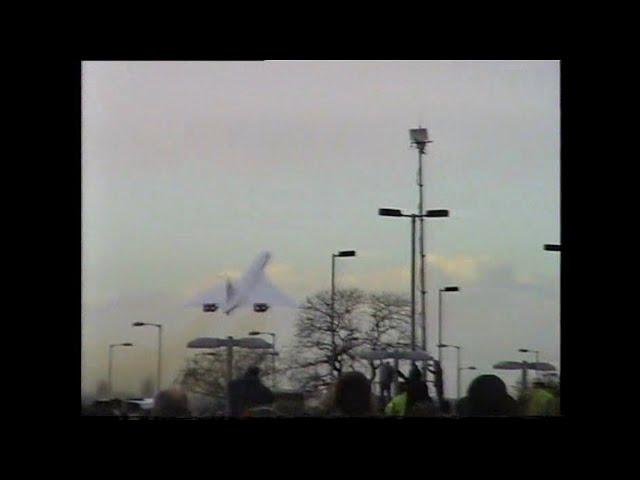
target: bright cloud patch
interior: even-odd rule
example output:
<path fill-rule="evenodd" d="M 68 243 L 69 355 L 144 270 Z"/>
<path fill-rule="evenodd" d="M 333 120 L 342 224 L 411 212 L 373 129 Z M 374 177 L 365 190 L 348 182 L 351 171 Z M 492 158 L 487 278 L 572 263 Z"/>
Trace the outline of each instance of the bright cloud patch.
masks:
<path fill-rule="evenodd" d="M 478 280 L 480 273 L 480 269 L 486 266 L 489 263 L 490 259 L 487 255 L 473 256 L 465 254 L 459 254 L 451 257 L 447 257 L 435 254 L 427 254 L 427 261 L 435 266 L 448 276 L 454 278 L 458 278 L 462 280 Z"/>

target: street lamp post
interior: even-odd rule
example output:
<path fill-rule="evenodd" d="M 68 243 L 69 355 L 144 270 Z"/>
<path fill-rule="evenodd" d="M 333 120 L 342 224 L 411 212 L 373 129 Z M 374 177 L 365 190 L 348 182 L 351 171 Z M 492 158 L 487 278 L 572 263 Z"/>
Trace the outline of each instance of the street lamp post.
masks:
<path fill-rule="evenodd" d="M 272 353 L 273 351 L 272 360 L 273 375 L 272 380 L 272 387 L 275 388 L 276 386 L 276 358 L 277 354 L 276 349 L 276 333 L 272 332 L 251 331 L 249 334 L 250 336 L 263 335 L 270 335 L 272 338 Z"/>
<path fill-rule="evenodd" d="M 352 250 L 347 251 L 341 251 L 336 254 L 332 254 L 331 288 L 331 338 L 332 348 L 331 371 L 331 376 L 333 377 L 335 373 L 336 355 L 335 335 L 336 331 L 335 318 L 335 257 L 352 257 L 356 256 L 356 251 Z"/>
<path fill-rule="evenodd" d="M 539 362 L 539 353 L 541 353 L 537 350 L 520 348 L 522 349 L 517 350 L 522 353 L 535 353 L 536 364 L 540 363 Z M 538 370 L 538 365 L 536 365 L 536 370 L 535 368 L 536 376 L 537 377 L 539 377 Z"/>
<path fill-rule="evenodd" d="M 439 349 L 448 347 L 452 348 L 456 348 L 457 352 L 457 365 L 456 369 L 457 373 L 456 384 L 457 400 L 461 399 L 460 398 L 461 382 L 461 351 L 462 347 L 457 345 L 438 344 Z M 476 369 L 474 367 L 469 369 Z"/>
<path fill-rule="evenodd" d="M 415 266 L 415 218 L 434 218 L 449 217 L 449 211 L 445 209 L 428 210 L 423 214 L 403 214 L 401 210 L 397 209 L 381 208 L 377 211 L 380 216 L 399 217 L 404 217 L 411 218 L 412 223 L 411 248 L 411 333 L 411 349 L 415 350 L 416 345 L 415 338 Z M 422 344 L 426 346 L 426 336 Z M 424 326 L 422 330 L 426 332 L 426 326 Z"/>
<path fill-rule="evenodd" d="M 162 354 L 162 325 L 160 324 L 141 322 L 135 322 L 131 325 L 135 327 L 148 326 L 152 326 L 158 328 L 158 348 L 157 367 L 157 371 L 156 392 L 159 392 L 161 389 L 161 376 Z"/>
<path fill-rule="evenodd" d="M 454 286 L 450 286 L 443 288 L 439 289 L 438 315 L 438 344 L 440 345 L 442 342 L 442 292 L 458 292 L 460 287 Z M 441 349 L 439 346 L 438 353 L 438 360 L 440 363 L 442 359 L 441 356 Z"/>
<path fill-rule="evenodd" d="M 115 344 L 109 344 L 109 356 L 108 375 L 109 397 L 110 399 L 112 396 L 112 366 L 113 348 L 119 346 L 130 347 L 134 345 L 128 341 L 123 343 Z"/>
<path fill-rule="evenodd" d="M 422 349 L 427 352 L 426 331 L 426 295 L 425 264 L 424 229 L 424 218 L 420 217 L 419 253 L 420 257 L 420 284 L 421 306 L 421 331 Z M 433 143 L 429 140 L 427 128 L 420 127 L 416 129 L 410 129 L 409 133 L 411 141 L 418 151 L 418 176 L 417 181 L 419 189 L 419 196 L 418 211 L 423 212 L 423 188 L 422 163 L 422 158 L 425 153 L 427 143 Z M 425 372 L 426 379 L 426 370 L 423 363 L 423 368 Z"/>

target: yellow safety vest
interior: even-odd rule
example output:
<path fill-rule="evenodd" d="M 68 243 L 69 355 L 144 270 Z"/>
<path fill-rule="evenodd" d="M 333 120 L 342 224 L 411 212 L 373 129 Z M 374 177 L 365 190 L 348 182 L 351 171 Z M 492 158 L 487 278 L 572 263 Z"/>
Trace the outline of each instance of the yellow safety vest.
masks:
<path fill-rule="evenodd" d="M 525 414 L 529 416 L 540 416 L 553 415 L 555 408 L 554 396 L 550 393 L 542 389 L 534 388 L 529 394 L 528 401 L 526 405 L 526 410 Z"/>
<path fill-rule="evenodd" d="M 392 416 L 404 416 L 406 411 L 407 398 L 407 394 L 403 393 L 393 398 L 387 405 L 385 409 L 385 415 Z"/>

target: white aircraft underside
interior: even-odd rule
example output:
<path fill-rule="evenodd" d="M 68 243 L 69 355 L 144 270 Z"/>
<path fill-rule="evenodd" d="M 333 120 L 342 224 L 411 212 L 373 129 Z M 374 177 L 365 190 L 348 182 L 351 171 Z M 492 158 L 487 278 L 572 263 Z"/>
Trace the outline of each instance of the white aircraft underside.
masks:
<path fill-rule="evenodd" d="M 256 259 L 244 275 L 236 282 L 227 279 L 227 283 L 201 293 L 194 298 L 187 306 L 200 307 L 205 311 L 212 312 L 220 309 L 227 315 L 238 308 L 251 307 L 257 312 L 263 312 L 272 306 L 281 306 L 294 308 L 298 305 L 293 299 L 273 285 L 266 275 L 264 269 L 272 256 L 267 252 L 263 252 Z"/>

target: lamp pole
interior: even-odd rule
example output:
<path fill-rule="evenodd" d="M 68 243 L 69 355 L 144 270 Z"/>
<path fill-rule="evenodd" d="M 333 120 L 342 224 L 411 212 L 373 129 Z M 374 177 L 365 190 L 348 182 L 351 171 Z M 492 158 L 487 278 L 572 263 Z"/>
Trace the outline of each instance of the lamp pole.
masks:
<path fill-rule="evenodd" d="M 535 353 L 536 365 L 535 371 L 536 373 L 536 377 L 539 377 L 538 371 L 539 355 L 540 352 L 537 350 L 520 348 L 522 349 L 517 350 L 522 353 Z"/>
<path fill-rule="evenodd" d="M 457 400 L 461 399 L 460 398 L 461 370 L 461 351 L 462 347 L 457 345 L 438 344 L 439 352 L 440 354 L 441 348 L 455 348 L 457 351 L 457 362 L 456 369 L 457 373 L 456 384 L 456 390 Z"/>
<path fill-rule="evenodd" d="M 427 323 L 426 314 L 426 293 L 425 264 L 424 231 L 424 217 L 419 217 L 420 225 L 419 245 L 420 265 L 420 284 L 421 306 L 421 344 L 423 351 L 427 352 L 427 344 L 426 327 Z M 429 140 L 427 129 L 420 127 L 417 129 L 411 129 L 409 132 L 412 143 L 418 151 L 418 175 L 417 182 L 419 189 L 419 195 L 418 212 L 423 212 L 423 191 L 422 158 L 426 151 L 426 147 L 427 143 L 433 143 Z M 425 370 L 425 379 L 426 377 L 426 368 Z"/>
<path fill-rule="evenodd" d="M 440 218 L 449 216 L 449 211 L 445 209 L 428 210 L 423 214 L 404 214 L 400 209 L 381 208 L 377 211 L 380 216 L 401 217 L 411 218 L 412 223 L 411 248 L 411 349 L 416 350 L 415 340 L 415 257 L 415 218 Z"/>
<path fill-rule="evenodd" d="M 416 216 L 411 214 L 411 350 L 415 350 L 415 345 L 416 343 L 415 338 L 416 334 L 415 329 L 415 222 Z"/>
<path fill-rule="evenodd" d="M 231 399 L 230 384 L 232 380 L 233 376 L 233 340 L 234 340 L 232 336 L 228 336 L 227 339 L 228 340 L 226 348 L 227 350 L 226 360 L 227 360 L 226 376 L 227 390 L 227 415 L 231 416 L 232 413 L 231 408 Z"/>
<path fill-rule="evenodd" d="M 113 348 L 120 346 L 130 347 L 134 345 L 128 341 L 123 343 L 115 344 L 109 344 L 109 352 L 108 375 L 109 397 L 110 399 L 113 395 L 112 390 L 112 368 Z"/>
<path fill-rule="evenodd" d="M 159 392 L 161 389 L 161 376 L 162 368 L 161 370 L 162 360 L 162 325 L 160 324 L 141 322 L 135 322 L 131 325 L 135 327 L 148 326 L 152 326 L 158 328 L 158 348 L 157 367 L 157 371 L 156 392 Z"/>
<path fill-rule="evenodd" d="M 461 375 L 461 348 L 457 346 L 457 390 L 456 388 L 457 394 L 457 400 L 461 399 L 460 398 L 460 394 L 461 378 L 460 373 Z"/>
<path fill-rule="evenodd" d="M 335 257 L 352 257 L 356 256 L 356 251 L 352 250 L 348 251 L 341 251 L 336 254 L 332 254 L 331 286 L 331 343 L 332 347 L 331 370 L 331 376 L 335 377 L 336 353 L 335 335 L 336 331 L 335 314 Z"/>
<path fill-rule="evenodd" d="M 458 292 L 460 287 L 454 286 L 450 286 L 439 289 L 438 314 L 438 346 L 439 344 L 438 353 L 438 361 L 440 362 L 442 361 L 440 344 L 442 344 L 442 333 L 443 329 L 442 326 L 442 292 Z"/>

